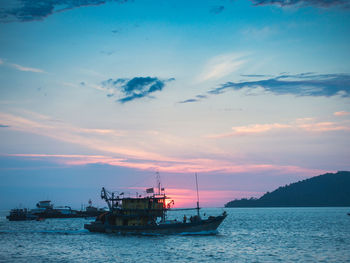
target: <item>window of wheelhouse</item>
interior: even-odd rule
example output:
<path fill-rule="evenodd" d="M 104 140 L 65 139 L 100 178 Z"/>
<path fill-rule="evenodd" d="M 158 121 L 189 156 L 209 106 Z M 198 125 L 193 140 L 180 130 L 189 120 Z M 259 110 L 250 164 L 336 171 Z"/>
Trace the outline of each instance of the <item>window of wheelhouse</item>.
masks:
<path fill-rule="evenodd" d="M 162 204 L 163 208 L 165 207 L 165 199 L 157 199 L 157 203 Z"/>

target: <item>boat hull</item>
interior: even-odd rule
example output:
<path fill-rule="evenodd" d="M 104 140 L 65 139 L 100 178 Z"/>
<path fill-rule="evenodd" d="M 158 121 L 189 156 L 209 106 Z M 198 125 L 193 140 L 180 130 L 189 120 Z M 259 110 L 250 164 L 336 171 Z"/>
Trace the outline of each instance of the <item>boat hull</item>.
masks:
<path fill-rule="evenodd" d="M 5 217 L 10 221 L 25 221 L 36 220 L 37 218 L 37 216 L 33 215 L 29 214 L 31 215 L 10 215 Z"/>
<path fill-rule="evenodd" d="M 157 225 L 135 226 L 119 226 L 111 225 L 107 223 L 103 223 L 99 221 L 93 222 L 89 224 L 85 224 L 84 228 L 92 232 L 110 233 L 123 234 L 151 234 L 149 235 L 159 234 L 213 234 L 217 233 L 217 229 L 224 219 L 225 219 L 226 215 L 220 215 L 222 216 L 212 217 L 208 219 L 195 222 L 187 223 L 181 223 L 161 224 Z"/>
<path fill-rule="evenodd" d="M 74 213 L 70 213 L 66 214 L 57 212 L 48 212 L 36 213 L 34 214 L 40 218 L 48 219 L 51 218 L 79 218 L 96 217 L 104 213 L 105 211 L 94 212 L 78 211 L 74 211 Z"/>
<path fill-rule="evenodd" d="M 65 214 L 52 210 L 54 211 L 44 211 L 40 213 L 33 213 L 29 211 L 27 212 L 16 213 L 12 213 L 6 217 L 9 221 L 16 221 L 35 220 L 40 219 L 67 218 L 87 218 L 100 216 L 102 214 L 106 212 L 104 211 L 93 212 L 85 211 L 77 211 L 74 213 Z"/>

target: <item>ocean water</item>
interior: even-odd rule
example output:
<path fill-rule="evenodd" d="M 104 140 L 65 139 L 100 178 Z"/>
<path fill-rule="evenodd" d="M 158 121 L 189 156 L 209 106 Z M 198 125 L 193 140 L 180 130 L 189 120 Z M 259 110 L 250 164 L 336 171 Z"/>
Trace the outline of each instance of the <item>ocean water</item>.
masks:
<path fill-rule="evenodd" d="M 82 219 L 48 219 L 41 222 L 33 221 L 11 222 L 7 221 L 4 216 L 0 216 L 0 262 L 350 262 L 350 218 L 347 214 L 350 208 L 233 208 L 226 209 L 228 216 L 218 230 L 218 234 L 214 235 L 123 236 L 112 234 L 90 233 L 83 229 L 83 224 L 92 220 Z M 202 209 L 202 213 L 209 215 L 217 215 L 223 212 L 223 208 Z M 172 212 L 171 217 L 183 216 L 183 211 Z"/>

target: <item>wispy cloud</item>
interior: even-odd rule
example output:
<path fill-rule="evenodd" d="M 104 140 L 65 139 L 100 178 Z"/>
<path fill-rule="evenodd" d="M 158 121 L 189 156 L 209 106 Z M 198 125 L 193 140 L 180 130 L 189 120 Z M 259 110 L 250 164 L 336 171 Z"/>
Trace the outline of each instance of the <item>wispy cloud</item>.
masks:
<path fill-rule="evenodd" d="M 236 126 L 232 127 L 232 131 L 226 133 L 216 134 L 205 136 L 208 138 L 215 138 L 213 139 L 239 136 L 256 135 L 265 133 L 270 132 L 276 132 L 284 130 L 303 131 L 320 133 L 324 132 L 343 131 L 350 132 L 350 123 L 346 122 L 318 122 L 311 118 L 301 118 L 303 119 L 298 119 L 293 122 L 287 123 L 260 124 L 255 124 L 244 126 Z"/>
<path fill-rule="evenodd" d="M 205 95 L 199 95 L 195 96 L 195 98 L 185 100 L 177 102 L 181 104 L 188 103 L 198 102 L 202 100 L 202 99 L 206 99 L 208 97 Z"/>
<path fill-rule="evenodd" d="M 209 95 L 218 95 L 233 90 L 242 90 L 246 96 L 254 96 L 267 94 L 284 95 L 290 94 L 297 96 L 312 96 L 316 97 L 323 96 L 325 97 L 338 96 L 346 98 L 350 97 L 350 74 L 318 74 L 310 72 L 295 74 L 288 74 L 282 73 L 281 75 L 274 77 L 270 75 L 256 74 L 248 74 L 240 75 L 243 77 L 254 78 L 254 80 L 238 82 L 229 82 L 219 85 L 219 87 L 209 90 L 205 96 L 201 94 L 189 99 L 178 102 L 180 103 L 187 103 L 198 102 L 211 96 Z"/>
<path fill-rule="evenodd" d="M 80 165 L 98 163 L 102 163 L 111 165 L 151 171 L 158 170 L 162 172 L 181 173 L 203 172 L 228 173 L 236 173 L 270 171 L 274 171 L 281 173 L 291 172 L 295 173 L 316 175 L 319 171 L 291 165 L 279 165 L 268 163 L 253 163 L 248 160 L 235 163 L 231 160 L 227 160 L 220 157 L 222 153 L 216 153 L 212 150 L 210 158 L 193 157 L 191 155 L 184 157 L 182 153 L 177 157 L 173 152 L 169 155 L 165 149 L 170 147 L 174 148 L 174 144 L 178 144 L 182 142 L 183 138 L 178 139 L 173 137 L 164 138 L 162 134 L 157 133 L 157 138 L 163 137 L 165 141 L 161 141 L 158 149 L 155 149 L 154 141 L 151 142 L 152 148 L 143 141 L 141 144 L 136 144 L 134 139 L 132 144 L 128 143 L 127 138 L 146 138 L 150 141 L 150 137 L 143 137 L 141 132 L 132 133 L 125 131 L 116 131 L 112 129 L 95 129 L 78 127 L 58 120 L 53 119 L 48 116 L 30 112 L 23 112 L 22 116 L 5 113 L 0 113 L 0 122 L 9 125 L 8 129 L 52 138 L 56 140 L 82 146 L 93 150 L 101 154 L 98 155 L 89 155 L 31 154 L 21 155 L 33 158 L 50 158 L 59 163 L 70 165 Z"/>
<path fill-rule="evenodd" d="M 336 95 L 343 97 L 350 97 L 350 74 L 324 74 L 302 73 L 301 74 L 289 75 L 282 75 L 272 78 L 262 80 L 241 82 L 228 82 L 220 85 L 220 87 L 213 89 L 208 93 L 213 94 L 220 94 L 229 90 L 240 90 L 245 89 L 249 94 L 249 90 L 260 89 L 260 90 L 280 95 L 291 94 L 298 96 L 323 96 L 328 97 Z"/>
<path fill-rule="evenodd" d="M 240 76 L 244 77 L 253 78 L 262 78 L 271 77 L 271 75 L 259 74 L 241 74 Z"/>
<path fill-rule="evenodd" d="M 309 132 L 321 132 L 340 131 L 350 131 L 350 126 L 347 124 L 342 124 L 334 122 L 320 122 L 316 123 L 310 123 L 300 124 L 296 127 L 302 129 Z"/>
<path fill-rule="evenodd" d="M 285 124 L 274 123 L 272 124 L 255 124 L 244 126 L 238 126 L 232 127 L 232 131 L 225 133 L 211 135 L 205 136 L 208 138 L 221 138 L 237 136 L 252 135 L 256 134 L 265 133 L 269 131 L 281 129 L 291 128 L 291 125 Z"/>
<path fill-rule="evenodd" d="M 103 89 L 107 90 L 110 93 L 106 96 L 111 97 L 115 95 L 115 94 L 119 94 L 121 98 L 116 101 L 123 103 L 129 102 L 133 100 L 138 99 L 149 96 L 156 91 L 160 91 L 164 88 L 166 83 L 175 79 L 172 78 L 165 80 L 158 79 L 157 77 L 151 77 L 135 77 L 131 79 L 125 79 L 121 78 L 115 79 L 109 79 L 101 83 Z"/>
<path fill-rule="evenodd" d="M 250 27 L 243 30 L 242 29 L 242 33 L 245 37 L 250 38 L 257 40 L 261 40 L 271 36 L 272 35 L 276 33 L 276 30 L 269 26 L 265 26 L 265 27 L 258 28 Z"/>
<path fill-rule="evenodd" d="M 139 169 L 155 169 L 160 166 L 166 169 L 174 169 L 174 166 L 180 167 L 180 162 L 187 170 L 194 167 L 190 165 L 188 166 L 183 164 L 185 162 L 171 158 L 166 158 L 163 154 L 149 151 L 143 142 L 136 143 L 137 140 L 132 139 L 133 143 L 127 143 L 130 138 L 143 138 L 142 134 L 148 132 L 142 131 L 137 131 L 133 132 L 122 130 L 78 127 L 74 125 L 58 120 L 52 118 L 48 116 L 27 111 L 23 111 L 18 114 L 0 113 L 0 123 L 5 123 L 10 126 L 9 129 L 22 132 L 35 134 L 47 137 L 92 149 L 98 152 L 103 152 L 106 154 L 113 154 L 113 160 L 106 158 L 109 163 L 119 164 L 121 166 L 138 168 Z M 127 159 L 131 162 L 122 163 L 121 159 Z M 96 162 L 89 158 L 91 163 Z M 98 162 L 103 162 L 101 159 Z"/>
<path fill-rule="evenodd" d="M 123 3 L 128 1 L 126 0 L 85 0 L 81 1 L 73 0 L 63 0 L 65 1 L 57 0 L 18 0 L 16 1 L 8 1 L 0 10 L 0 22 L 11 22 L 18 21 L 23 22 L 39 20 L 43 20 L 47 17 L 55 13 L 61 12 L 76 8 L 87 6 L 96 6 L 104 4 L 107 2 L 114 2 Z"/>
<path fill-rule="evenodd" d="M 161 158 L 157 160 L 151 159 L 135 159 L 123 158 L 115 156 L 105 155 L 77 155 L 47 154 L 1 154 L 5 156 L 22 157 L 26 158 L 49 159 L 54 162 L 66 165 L 78 165 L 95 164 L 97 163 L 143 170 L 154 171 L 159 171 L 167 173 L 191 173 L 195 172 L 206 173 L 245 173 L 268 172 L 276 172 L 280 174 L 299 174 L 303 176 L 310 176 L 319 174 L 325 171 L 322 170 L 305 168 L 292 165 L 280 165 L 264 163 L 252 163 L 248 162 L 242 163 L 234 163 L 231 161 L 208 159 L 203 159 L 199 158 L 195 159 L 185 159 L 169 158 L 166 160 Z"/>
<path fill-rule="evenodd" d="M 251 0 L 255 6 L 266 5 L 276 5 L 282 7 L 287 7 L 292 6 L 299 7 L 312 6 L 322 8 L 340 7 L 341 8 L 350 8 L 350 4 L 349 0 Z"/>
<path fill-rule="evenodd" d="M 217 56 L 212 58 L 208 61 L 204 67 L 203 71 L 201 72 L 197 78 L 197 81 L 201 82 L 211 80 L 219 79 L 228 75 L 240 69 L 242 65 L 244 65 L 247 61 L 245 57 L 247 55 L 245 54 L 229 53 L 231 54 L 226 54 Z"/>
<path fill-rule="evenodd" d="M 18 64 L 12 63 L 10 63 L 0 58 L 0 65 L 8 66 L 20 71 L 28 72 L 41 73 L 45 73 L 45 71 L 41 69 L 30 67 L 26 67 Z"/>
<path fill-rule="evenodd" d="M 40 69 L 36 68 L 29 67 L 25 67 L 17 64 L 8 64 L 10 65 L 16 69 L 20 71 L 29 72 L 40 73 L 44 73 L 44 71 Z"/>
<path fill-rule="evenodd" d="M 339 112 L 334 112 L 334 116 L 345 116 L 350 115 L 350 112 L 344 111 L 337 111 Z"/>
<path fill-rule="evenodd" d="M 200 100 L 196 99 L 186 99 L 188 100 L 184 100 L 177 103 L 179 103 L 183 104 L 188 103 L 197 102 Z"/>
<path fill-rule="evenodd" d="M 70 143 L 83 145 L 96 150 L 107 151 L 112 148 L 110 144 L 118 138 L 124 135 L 125 132 L 111 129 L 84 128 L 75 126 L 56 119 L 54 119 L 48 116 L 27 111 L 22 111 L 21 113 L 16 115 L 7 113 L 0 113 L 0 123 L 6 123 L 12 131 L 13 130 L 35 134 L 52 138 L 61 141 L 69 142 Z M 120 149 L 119 147 L 120 153 L 124 152 L 126 155 L 128 151 L 131 155 L 132 151 L 127 150 L 123 151 L 121 146 Z"/>

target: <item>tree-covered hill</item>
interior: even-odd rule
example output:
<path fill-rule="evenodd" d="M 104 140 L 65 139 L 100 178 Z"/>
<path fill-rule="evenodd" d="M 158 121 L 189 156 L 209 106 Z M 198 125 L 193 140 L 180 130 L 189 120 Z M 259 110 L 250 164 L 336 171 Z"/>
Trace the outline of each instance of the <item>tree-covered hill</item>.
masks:
<path fill-rule="evenodd" d="M 227 203 L 224 207 L 301 207 L 324 206 L 350 206 L 350 172 L 346 171 L 340 171 L 334 174 L 330 173 L 324 174 L 284 186 L 277 189 L 270 193 L 268 192 L 258 199 L 253 198 L 247 199 L 234 200 Z"/>

